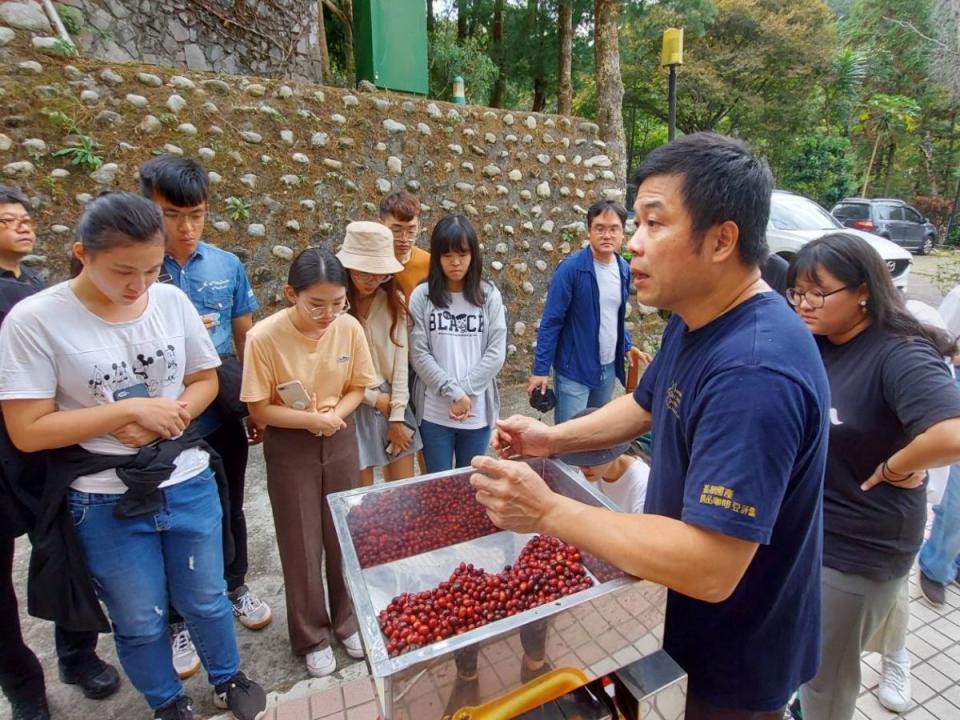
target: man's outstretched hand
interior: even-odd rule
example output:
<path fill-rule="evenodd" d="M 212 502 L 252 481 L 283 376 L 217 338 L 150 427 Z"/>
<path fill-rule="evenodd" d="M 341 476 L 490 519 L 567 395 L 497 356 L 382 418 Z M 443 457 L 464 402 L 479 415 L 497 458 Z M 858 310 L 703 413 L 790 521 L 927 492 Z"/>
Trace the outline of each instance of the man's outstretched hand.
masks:
<path fill-rule="evenodd" d="M 492 458 L 487 456 L 475 456 L 471 463 L 476 472 L 471 475 L 471 485 L 475 488 L 477 501 L 484 506 L 490 519 L 497 527 L 521 533 L 544 532 L 544 520 L 560 498 L 550 490 L 542 478 L 527 463 Z"/>
<path fill-rule="evenodd" d="M 524 415 L 514 415 L 504 420 L 498 420 L 496 424 L 491 442 L 492 447 L 501 458 L 520 457 L 546 457 L 552 454 L 551 443 L 549 433 L 550 428 L 546 424 Z"/>

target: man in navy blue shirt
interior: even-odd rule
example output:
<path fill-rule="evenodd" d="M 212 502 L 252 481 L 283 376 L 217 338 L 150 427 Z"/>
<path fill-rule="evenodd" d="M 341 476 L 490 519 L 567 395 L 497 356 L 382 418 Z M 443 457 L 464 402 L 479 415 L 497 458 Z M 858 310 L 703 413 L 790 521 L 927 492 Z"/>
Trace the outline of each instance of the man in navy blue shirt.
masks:
<path fill-rule="evenodd" d="M 551 281 L 538 333 L 533 370 L 528 386 L 528 394 L 547 391 L 551 366 L 555 371 L 557 404 L 554 413 L 555 423 L 563 422 L 587 408 L 604 405 L 611 399 L 616 378 L 625 386 L 624 356 L 632 344 L 624 327 L 625 311 L 629 288 L 629 267 L 621 256 L 627 210 L 612 201 L 605 200 L 593 204 L 587 211 L 588 245 L 559 264 Z"/>
<path fill-rule="evenodd" d="M 247 629 L 260 630 L 272 621 L 271 609 L 246 586 L 245 577 L 248 569 L 246 524 L 243 509 L 245 477 L 248 455 L 248 428 L 250 441 L 259 440 L 259 430 L 249 422 L 245 428 L 243 419 L 228 406 L 239 405 L 239 376 L 246 334 L 253 324 L 252 315 L 258 305 L 242 263 L 236 255 L 201 241 L 208 207 L 208 176 L 196 161 L 166 154 L 147 161 L 139 169 L 142 194 L 155 202 L 163 211 L 166 248 L 161 281 L 175 284 L 185 292 L 199 312 L 223 363 L 219 370 L 220 392 L 217 399 L 197 420 L 205 439 L 223 460 L 230 500 L 223 512 L 228 516 L 234 543 L 234 558 L 225 569 L 227 588 L 237 618 Z M 200 662 L 185 626 L 176 614 L 171 617 L 175 667 L 182 678 L 199 671 Z"/>
<path fill-rule="evenodd" d="M 9 700 L 14 720 L 48 720 L 50 716 L 46 700 L 43 670 L 36 656 L 23 641 L 12 575 L 16 538 L 29 530 L 34 522 L 33 511 L 41 489 L 32 486 L 35 475 L 32 471 L 36 457 L 21 453 L 10 441 L 0 415 L 0 639 L 0 688 Z M 18 301 L 44 289 L 43 280 L 29 268 L 22 265 L 22 259 L 33 252 L 36 235 L 30 202 L 24 194 L 12 187 L 0 185 L 0 323 Z M 120 685 L 120 677 L 115 668 L 101 660 L 95 653 L 99 635 L 95 632 L 71 631 L 56 625 L 55 638 L 59 672 L 63 682 L 79 685 L 87 697 L 101 699 L 113 694 Z"/>
<path fill-rule="evenodd" d="M 474 485 L 492 520 L 501 528 L 554 535 L 631 573 L 669 587 L 663 646 L 689 674 L 686 720 L 780 720 L 792 691 L 817 672 L 819 653 L 822 483 L 826 456 L 829 404 L 827 379 L 813 339 L 786 304 L 761 279 L 759 266 L 767 252 L 765 234 L 772 184 L 770 170 L 739 141 L 703 132 L 682 138 L 652 152 L 637 172 L 637 231 L 630 242 L 631 268 L 639 302 L 673 311 L 660 350 L 633 394 L 619 398 L 591 415 L 552 427 L 518 416 L 500 422 L 493 443 L 500 455 L 544 455 L 606 447 L 653 429 L 652 469 L 644 514 L 618 514 L 555 495 L 526 464 L 476 457 Z"/>

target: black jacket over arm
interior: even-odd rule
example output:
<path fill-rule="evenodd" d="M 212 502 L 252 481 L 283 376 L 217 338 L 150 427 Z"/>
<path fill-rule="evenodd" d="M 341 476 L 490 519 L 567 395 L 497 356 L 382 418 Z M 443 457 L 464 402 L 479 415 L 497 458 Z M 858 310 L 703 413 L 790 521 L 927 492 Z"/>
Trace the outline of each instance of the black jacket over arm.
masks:
<path fill-rule="evenodd" d="M 53 621 L 67 630 L 109 632 L 111 628 L 102 611 L 75 532 L 66 500 L 68 488 L 77 477 L 114 468 L 128 489 L 113 511 L 117 518 L 128 518 L 155 512 L 163 506 L 163 492 L 157 486 L 169 478 L 174 467 L 173 460 L 184 450 L 198 445 L 210 454 L 210 466 L 216 477 L 222 507 L 228 507 L 229 497 L 221 457 L 199 437 L 194 424 L 183 437 L 146 446 L 135 455 L 103 455 L 90 453 L 77 445 L 47 452 L 45 480 L 35 528 L 31 534 L 33 548 L 28 575 L 28 611 L 30 615 Z M 224 563 L 230 563 L 234 549 L 226 511 L 223 516 Z"/>

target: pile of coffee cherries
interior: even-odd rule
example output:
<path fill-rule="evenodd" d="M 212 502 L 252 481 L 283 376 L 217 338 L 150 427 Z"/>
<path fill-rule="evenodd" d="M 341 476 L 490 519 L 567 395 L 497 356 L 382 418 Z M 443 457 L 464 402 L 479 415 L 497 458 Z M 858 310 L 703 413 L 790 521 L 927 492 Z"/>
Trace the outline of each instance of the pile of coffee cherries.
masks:
<path fill-rule="evenodd" d="M 469 474 L 444 477 L 430 482 L 417 483 L 366 495 L 361 503 L 350 510 L 347 520 L 361 568 L 365 568 L 411 556 L 491 534 L 499 531 L 488 518 L 483 507 L 475 500 L 475 492 L 469 483 Z"/>
<path fill-rule="evenodd" d="M 378 617 L 380 627 L 386 639 L 388 655 L 395 656 L 471 630 L 591 587 L 594 582 L 583 567 L 579 550 L 553 537 L 536 535 L 522 550 L 515 564 L 494 575 L 470 564 L 461 563 L 444 583 L 433 589 L 417 593 L 404 593 L 394 598 Z"/>

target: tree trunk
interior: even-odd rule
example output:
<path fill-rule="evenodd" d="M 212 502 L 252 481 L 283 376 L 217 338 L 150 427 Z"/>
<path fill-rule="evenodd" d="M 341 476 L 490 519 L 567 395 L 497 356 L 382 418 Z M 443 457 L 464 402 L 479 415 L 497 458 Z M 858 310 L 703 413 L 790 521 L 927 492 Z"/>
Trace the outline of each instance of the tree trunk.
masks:
<path fill-rule="evenodd" d="M 323 4 L 318 2 L 316 5 L 317 21 L 316 25 L 317 41 L 321 65 L 322 82 L 326 83 L 330 81 L 330 61 L 325 26 L 324 9 Z"/>
<path fill-rule="evenodd" d="M 341 0 L 342 5 L 345 18 L 344 27 L 344 45 L 346 57 L 346 70 L 352 85 L 355 81 L 355 61 L 353 35 L 353 21 L 352 0 Z"/>
<path fill-rule="evenodd" d="M 504 64 L 503 39 L 503 20 L 504 0 L 496 0 L 494 7 L 492 36 L 493 40 L 491 49 L 493 58 L 498 67 L 498 74 L 493 86 L 488 105 L 494 108 L 503 108 L 506 83 L 506 76 Z"/>
<path fill-rule="evenodd" d="M 882 133 L 878 128 L 875 141 L 865 174 L 860 194 L 863 197 L 868 197 L 868 189 L 872 170 L 876 156 Z"/>
<path fill-rule="evenodd" d="M 468 13 L 467 8 L 468 0 L 457 0 L 456 6 L 457 8 L 457 39 L 462 42 L 466 39 L 469 33 L 468 22 Z"/>
<path fill-rule="evenodd" d="M 622 110 L 624 90 L 620 69 L 618 39 L 619 0 L 595 0 L 595 17 L 594 39 L 597 88 L 598 123 L 600 130 L 600 138 L 607 144 L 607 154 L 613 162 L 613 170 L 619 182 L 626 183 L 625 135 Z"/>
<path fill-rule="evenodd" d="M 532 112 L 543 112 L 546 105 L 546 80 L 541 76 L 539 76 L 534 79 L 534 95 L 532 107 Z"/>
<path fill-rule="evenodd" d="M 560 0 L 559 5 L 558 33 L 559 47 L 559 58 L 557 92 L 558 103 L 557 110 L 559 115 L 572 115 L 572 82 L 571 78 L 572 66 L 572 0 Z"/>
<path fill-rule="evenodd" d="M 427 18 L 427 30 L 429 35 L 433 34 L 435 24 L 434 13 L 433 0 L 426 0 Z"/>
<path fill-rule="evenodd" d="M 892 173 L 896 150 L 896 145 L 895 141 L 891 140 L 887 148 L 884 171 L 883 197 L 889 197 L 890 193 L 890 186 L 892 178 Z"/>
<path fill-rule="evenodd" d="M 543 49 L 544 41 L 541 24 L 540 5 L 539 0 L 528 0 L 528 37 L 535 38 L 538 51 L 534 53 L 532 70 L 534 94 L 532 108 L 532 112 L 543 112 L 546 102 L 546 82 L 544 68 L 544 54 Z"/>

